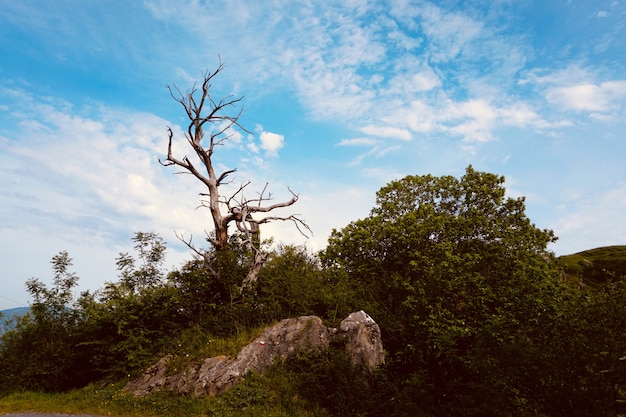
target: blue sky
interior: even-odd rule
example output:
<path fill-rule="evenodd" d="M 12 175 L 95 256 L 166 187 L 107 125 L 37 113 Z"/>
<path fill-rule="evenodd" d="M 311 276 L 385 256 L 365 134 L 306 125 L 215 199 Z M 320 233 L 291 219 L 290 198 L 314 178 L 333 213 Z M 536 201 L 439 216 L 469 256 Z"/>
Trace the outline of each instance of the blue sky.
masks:
<path fill-rule="evenodd" d="M 51 282 L 50 258 L 62 250 L 70 252 L 83 289 L 96 289 L 118 277 L 113 262 L 118 253 L 132 250 L 131 238 L 136 231 L 158 231 L 169 244 L 168 267 L 179 266 L 190 255 L 175 238 L 174 230 L 201 237 L 210 224 L 208 211 L 197 210 L 199 184 L 157 164 L 166 151 L 168 125 L 178 132 L 186 127 L 183 109 L 168 96 L 167 83 L 186 89 L 221 60 L 227 65 L 214 84 L 214 96 L 243 95 L 244 113 L 241 121 L 252 134 L 238 136 L 214 156 L 220 168 L 238 168 L 235 183 L 251 180 L 258 191 L 267 181 L 276 200 L 289 199 L 289 187 L 301 195 L 297 205 L 282 214 L 300 213 L 315 235 L 306 241 L 288 224 L 275 224 L 262 231 L 285 243 L 305 243 L 313 250 L 322 249 L 331 230 L 368 215 L 380 186 L 409 174 L 462 175 L 467 166 L 505 176 L 509 196 L 526 196 L 528 217 L 539 227 L 553 229 L 560 239 L 551 248 L 558 256 L 605 245 L 626 244 L 626 2 L 597 0 L 395 1 L 342 1 L 240 0 L 222 1 L 0 0 L 0 309 L 27 305 L 29 298 L 23 283 L 32 276 Z"/>

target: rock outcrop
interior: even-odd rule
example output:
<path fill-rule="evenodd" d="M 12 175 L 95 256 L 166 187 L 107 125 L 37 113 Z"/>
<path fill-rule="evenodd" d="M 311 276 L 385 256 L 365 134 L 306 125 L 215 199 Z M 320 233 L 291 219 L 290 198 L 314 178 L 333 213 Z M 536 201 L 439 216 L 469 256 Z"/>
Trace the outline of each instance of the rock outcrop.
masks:
<path fill-rule="evenodd" d="M 168 364 L 171 358 L 166 356 L 149 368 L 137 379 L 128 383 L 124 389 L 136 396 L 145 396 L 155 391 L 163 390 L 200 396 L 204 395 L 219 396 L 243 379 L 250 372 L 262 373 L 270 367 L 276 359 L 288 359 L 300 352 L 311 350 L 323 350 L 328 348 L 331 340 L 344 343 L 348 356 L 354 366 L 369 371 L 384 362 L 383 350 L 380 329 L 373 319 L 362 310 L 351 314 L 341 322 L 339 329 L 328 329 L 318 316 L 304 316 L 292 319 L 286 319 L 265 329 L 259 337 L 245 347 L 233 358 L 222 356 L 205 359 L 203 363 L 172 375 L 168 375 Z"/>
<path fill-rule="evenodd" d="M 340 327 L 335 333 L 335 337 L 344 342 L 346 351 L 353 365 L 370 371 L 377 366 L 384 362 L 384 354 L 380 329 L 376 322 L 367 314 L 363 310 L 352 313 L 340 323 Z"/>

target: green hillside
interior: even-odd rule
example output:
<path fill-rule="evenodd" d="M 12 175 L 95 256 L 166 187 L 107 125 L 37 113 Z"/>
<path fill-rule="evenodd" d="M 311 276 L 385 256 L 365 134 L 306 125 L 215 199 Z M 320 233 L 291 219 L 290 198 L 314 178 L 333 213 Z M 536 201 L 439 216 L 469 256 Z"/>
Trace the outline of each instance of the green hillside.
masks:
<path fill-rule="evenodd" d="M 585 284 L 593 286 L 601 285 L 612 279 L 626 276 L 626 246 L 608 246 L 588 250 L 573 254 L 560 257 L 567 279 L 574 280 L 582 279 Z"/>

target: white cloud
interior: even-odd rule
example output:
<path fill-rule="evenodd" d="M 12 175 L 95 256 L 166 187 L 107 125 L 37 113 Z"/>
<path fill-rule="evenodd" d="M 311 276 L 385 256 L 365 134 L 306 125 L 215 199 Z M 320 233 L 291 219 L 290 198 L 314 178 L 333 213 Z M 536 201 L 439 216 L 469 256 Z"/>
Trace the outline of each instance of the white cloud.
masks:
<path fill-rule="evenodd" d="M 387 138 L 398 139 L 407 141 L 412 139 L 411 132 L 406 129 L 397 127 L 389 126 L 368 125 L 361 128 L 361 131 L 366 134 L 374 136 Z"/>
<path fill-rule="evenodd" d="M 247 148 L 252 152 L 256 154 L 257 152 L 258 154 L 260 150 L 259 148 L 253 140 L 249 140 L 247 144 Z"/>
<path fill-rule="evenodd" d="M 334 63 L 329 63 L 319 57 L 312 62 L 305 62 L 301 65 L 297 65 L 294 69 L 294 81 L 301 99 L 310 108 L 313 115 L 319 119 L 328 119 L 353 120 L 360 117 L 368 112 L 374 104 L 376 92 L 368 90 L 366 80 L 357 74 L 353 68 L 338 66 Z"/>
<path fill-rule="evenodd" d="M 438 125 L 438 117 L 436 113 L 436 109 L 424 100 L 413 100 L 407 105 L 398 109 L 395 113 L 386 117 L 385 121 L 391 124 L 401 126 L 405 126 L 413 132 L 429 132 L 436 129 Z"/>
<path fill-rule="evenodd" d="M 430 134 L 440 132 L 448 133 L 462 138 L 463 142 L 467 143 L 488 142 L 494 138 L 493 131 L 503 126 L 512 126 L 525 129 L 551 129 L 570 124 L 559 121 L 546 121 L 529 103 L 522 101 L 510 101 L 505 103 L 491 102 L 483 98 L 479 98 L 462 101 L 455 101 L 442 95 L 439 99 L 430 101 L 424 100 L 414 100 L 410 105 L 400 109 L 392 116 L 385 119 L 386 123 L 397 126 L 396 129 L 406 129 L 416 133 Z M 361 129 L 366 133 L 373 134 L 373 132 Z"/>
<path fill-rule="evenodd" d="M 395 2 L 392 12 L 396 18 L 402 21 L 409 19 L 417 19 L 427 37 L 427 46 L 434 62 L 444 62 L 456 58 L 468 44 L 480 35 L 482 28 L 481 24 L 468 16 L 455 11 L 447 11 L 431 3 L 409 4 L 405 2 Z"/>
<path fill-rule="evenodd" d="M 525 103 L 516 103 L 498 110 L 504 124 L 520 127 L 540 127 L 538 128 L 548 127 L 549 123 L 542 119 L 531 106 Z"/>
<path fill-rule="evenodd" d="M 284 136 L 279 134 L 263 131 L 259 136 L 261 143 L 260 147 L 265 150 L 268 155 L 273 156 L 277 156 L 280 149 L 284 147 Z"/>
<path fill-rule="evenodd" d="M 576 65 L 571 65 L 566 68 L 548 73 L 544 70 L 537 70 L 529 74 L 519 82 L 523 85 L 531 83 L 541 88 L 547 102 L 559 107 L 559 110 L 595 113 L 590 115 L 596 119 L 607 118 L 598 113 L 609 113 L 624 107 L 624 100 L 626 96 L 626 80 L 616 79 L 618 80 L 599 81 L 601 76 L 593 71 Z"/>
<path fill-rule="evenodd" d="M 378 142 L 377 140 L 370 138 L 352 138 L 350 139 L 343 139 L 336 145 L 339 146 L 372 146 L 377 144 Z"/>
<path fill-rule="evenodd" d="M 457 103 L 451 101 L 441 117 L 442 127 L 443 130 L 463 137 L 464 142 L 485 142 L 492 139 L 491 131 L 497 122 L 498 114 L 497 109 L 490 104 L 483 100 L 478 99 Z"/>
<path fill-rule="evenodd" d="M 362 170 L 362 174 L 366 177 L 375 179 L 378 183 L 383 184 L 389 183 L 391 181 L 402 177 L 402 174 L 394 168 L 384 168 L 377 167 L 373 168 L 366 168 Z"/>
<path fill-rule="evenodd" d="M 409 71 L 396 76 L 389 82 L 389 90 L 391 93 L 403 95 L 429 91 L 441 86 L 441 81 L 436 73 L 429 67 L 427 67 L 423 70 L 416 73 L 412 73 Z"/>
<path fill-rule="evenodd" d="M 23 269 L 24 273 L 44 277 L 50 276 L 48 260 L 56 253 L 43 253 L 44 249 L 67 250 L 76 260 L 77 272 L 86 280 L 81 282 L 81 289 L 94 289 L 101 286 L 105 280 L 115 280 L 114 257 L 117 252 L 129 250 L 132 234 L 137 231 L 158 231 L 169 244 L 168 266 L 182 262 L 188 255 L 174 235 L 174 230 L 191 232 L 201 240 L 204 228 L 209 225 L 206 212 L 193 209 L 198 205 L 197 194 L 201 187 L 188 176 L 171 175 L 177 169 L 167 169 L 158 164 L 156 156 L 162 156 L 167 146 L 166 121 L 146 113 L 98 107 L 91 116 L 81 115 L 86 109 L 70 108 L 60 103 L 25 94 L 11 102 L 15 117 L 37 123 L 23 123 L 24 128 L 12 131 L 19 141 L 13 138 L 0 142 L 0 186 L 4 191 L 0 196 L 3 211 L 0 215 L 0 246 L 11 249 L 8 256 L 19 253 L 37 253 L 37 270 Z M 22 240 L 12 240 L 13 235 L 22 235 Z M 175 142 L 174 150 L 185 150 Z"/>
<path fill-rule="evenodd" d="M 451 103 L 448 110 L 453 118 L 466 118 L 491 121 L 497 117 L 497 110 L 489 103 L 481 99 L 473 99 L 464 102 L 456 103 Z"/>
<path fill-rule="evenodd" d="M 409 85 L 417 91 L 428 91 L 440 86 L 441 82 L 438 76 L 434 72 L 431 68 L 427 68 L 429 69 L 416 74 L 413 76 Z"/>
<path fill-rule="evenodd" d="M 424 39 L 420 37 L 411 37 L 394 27 L 394 29 L 390 30 L 386 37 L 394 42 L 403 49 L 407 51 L 410 51 L 420 47 Z"/>
<path fill-rule="evenodd" d="M 190 223 L 197 200 L 190 196 L 196 195 L 198 186 L 187 176 L 187 181 L 179 181 L 183 177 L 170 175 L 177 169 L 167 169 L 158 164 L 156 156 L 162 156 L 167 147 L 166 121 L 149 114 L 114 110 L 103 108 L 92 118 L 73 115 L 51 105 L 33 103 L 38 100 L 29 100 L 14 103 L 16 108 L 23 108 L 25 118 L 39 122 L 46 127 L 38 130 L 22 129 L 20 142 L 7 142 L 3 152 L 8 159 L 12 156 L 20 159 L 20 169 L 26 172 L 21 180 L 28 182 L 28 191 L 34 197 L 19 203 L 4 196 L 6 208 L 19 204 L 19 210 L 38 210 L 45 207 L 50 213 L 39 212 L 31 218 L 32 225 L 46 230 L 53 220 L 61 226 L 51 233 L 66 233 L 61 225 L 64 219 L 76 219 L 67 229 L 96 227 L 112 239 L 129 233 L 137 227 L 164 230 L 170 230 Z M 189 201 L 189 215 L 180 216 L 181 201 Z M 62 204 L 47 204 L 46 198 L 56 198 Z M 127 225 L 120 222 L 121 216 L 127 216 Z"/>
<path fill-rule="evenodd" d="M 626 97 L 626 81 L 621 80 L 604 82 L 597 84 L 588 83 L 572 85 L 560 87 L 554 87 L 547 90 L 546 95 L 546 99 L 552 103 L 558 105 L 567 110 L 598 112 L 607 112 L 613 110 L 621 104 L 618 101 Z"/>
<path fill-rule="evenodd" d="M 532 70 L 525 74 L 525 76 L 518 81 L 520 85 L 533 84 L 540 85 L 553 85 L 562 86 L 585 83 L 589 82 L 595 78 L 594 74 L 589 70 L 576 65 L 570 65 L 563 69 L 555 70 L 542 68 Z"/>
<path fill-rule="evenodd" d="M 464 10 L 448 10 L 428 2 L 414 3 L 406 1 L 359 3 L 358 7 L 347 3 L 333 3 L 322 6 L 312 3 L 290 3 L 278 1 L 262 6 L 248 5 L 246 15 L 259 15 L 258 23 L 250 19 L 246 21 L 250 28 L 236 38 L 242 46 L 233 49 L 254 52 L 237 54 L 236 61 L 245 55 L 259 70 L 251 72 L 252 76 L 262 72 L 266 80 L 275 80 L 280 88 L 292 88 L 303 105 L 316 120 L 338 121 L 375 138 L 412 139 L 416 133 L 448 132 L 467 141 L 487 141 L 493 137 L 492 131 L 500 122 L 521 127 L 540 127 L 542 118 L 535 114 L 512 110 L 499 114 L 497 108 L 509 106 L 507 98 L 503 96 L 502 83 L 511 83 L 525 61 L 523 47 L 511 47 L 510 39 L 489 29 L 488 23 Z M 185 11 L 166 14 L 153 10 L 161 19 L 175 19 L 181 24 L 187 19 L 191 19 L 190 27 L 208 40 L 216 36 L 210 24 L 214 19 L 200 3 L 193 2 Z M 248 142 L 248 149 L 255 154 L 264 148 L 271 156 L 279 150 Z M 480 111 L 480 102 L 491 104 L 495 117 Z M 494 62 L 491 67 L 474 67 L 484 57 Z M 237 14 L 237 7 L 226 6 L 223 15 Z M 274 57 L 271 61 L 259 55 L 258 51 L 267 51 Z M 275 33 L 278 27 L 290 33 L 288 38 Z M 470 103 L 479 104 L 478 108 L 463 109 Z M 374 21 L 366 17 L 375 13 L 377 17 Z M 471 91 L 470 98 L 458 98 Z"/>

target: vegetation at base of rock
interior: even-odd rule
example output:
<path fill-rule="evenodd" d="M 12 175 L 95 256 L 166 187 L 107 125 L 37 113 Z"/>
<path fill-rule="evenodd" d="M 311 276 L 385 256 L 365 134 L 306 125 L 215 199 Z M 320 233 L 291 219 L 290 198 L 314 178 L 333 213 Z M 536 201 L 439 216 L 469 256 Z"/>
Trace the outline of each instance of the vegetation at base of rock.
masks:
<path fill-rule="evenodd" d="M 265 326 L 260 326 L 256 328 L 241 328 L 237 330 L 237 333 L 228 338 L 221 338 L 206 332 L 205 333 L 200 326 L 196 325 L 195 326 L 184 330 L 173 338 L 165 349 L 170 358 L 168 368 L 169 372 L 174 373 L 200 363 L 207 358 L 221 356 L 234 357 L 245 345 L 249 343 L 261 334 Z"/>
<path fill-rule="evenodd" d="M 546 247 L 555 237 L 551 231 L 537 228 L 525 215 L 524 198 L 507 198 L 502 177 L 468 168 L 462 177 L 407 176 L 382 188 L 370 215 L 333 232 L 326 249 L 317 255 L 301 247 L 277 245 L 266 250 L 267 259 L 253 290 L 241 297 L 240 286 L 252 261 L 244 237 L 232 236 L 228 252 L 212 251 L 167 274 L 161 268 L 164 243 L 154 232 L 135 235 L 136 254 L 119 254 L 120 276 L 95 292 L 69 298 L 76 283 L 68 253 L 61 252 L 52 262 L 54 278 L 51 288 L 36 279 L 28 282 L 34 301 L 31 312 L 3 337 L 0 347 L 0 410 L 23 411 L 20 398 L 28 398 L 39 410 L 70 411 L 71 403 L 81 404 L 79 411 L 120 415 L 163 415 L 176 408 L 176 415 L 433 416 L 624 416 L 624 385 L 626 381 L 626 284 L 622 247 L 601 248 L 557 259 Z M 370 375 L 360 374 L 336 345 L 323 352 L 300 354 L 294 359 L 276 364 L 262 375 L 252 374 L 221 397 L 193 399 L 161 393 L 138 399 L 120 391 L 123 385 L 166 354 L 174 354 L 180 366 L 218 354 L 233 354 L 267 326 L 284 318 L 315 314 L 332 328 L 351 311 L 364 309 L 380 326 L 387 362 Z M 57 397 L 23 391 L 60 392 Z"/>
<path fill-rule="evenodd" d="M 394 400 L 394 396 L 397 392 L 392 384 L 388 380 L 384 365 L 378 368 L 372 373 L 364 373 L 353 366 L 341 344 L 332 344 L 329 350 L 321 352 L 317 351 L 305 352 L 284 365 L 288 371 L 296 375 L 295 382 L 295 387 L 299 395 L 311 402 L 317 403 L 332 416 L 340 416 L 371 415 L 382 416 L 386 414 Z"/>

